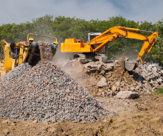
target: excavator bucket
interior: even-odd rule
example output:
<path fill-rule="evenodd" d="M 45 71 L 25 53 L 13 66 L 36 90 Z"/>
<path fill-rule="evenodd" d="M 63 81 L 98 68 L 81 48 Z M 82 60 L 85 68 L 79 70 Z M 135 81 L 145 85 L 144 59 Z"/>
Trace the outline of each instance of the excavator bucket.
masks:
<path fill-rule="evenodd" d="M 125 68 L 127 71 L 131 71 L 135 69 L 134 68 L 136 67 L 136 62 L 134 61 L 125 60 L 124 63 Z"/>
<path fill-rule="evenodd" d="M 118 63 L 121 67 L 123 71 L 128 70 L 126 71 L 131 71 L 135 69 L 137 65 L 137 62 L 135 61 L 125 60 L 127 59 L 123 56 L 118 62 Z"/>

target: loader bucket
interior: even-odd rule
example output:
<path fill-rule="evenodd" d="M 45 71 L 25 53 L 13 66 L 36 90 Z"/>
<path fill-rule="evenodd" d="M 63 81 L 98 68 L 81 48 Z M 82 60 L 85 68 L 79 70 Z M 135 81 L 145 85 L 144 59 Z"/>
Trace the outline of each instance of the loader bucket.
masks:
<path fill-rule="evenodd" d="M 131 71 L 135 69 L 136 65 L 136 62 L 135 61 L 131 61 L 127 60 L 129 61 L 125 60 L 125 64 L 124 62 L 125 66 L 125 68 L 127 71 Z"/>

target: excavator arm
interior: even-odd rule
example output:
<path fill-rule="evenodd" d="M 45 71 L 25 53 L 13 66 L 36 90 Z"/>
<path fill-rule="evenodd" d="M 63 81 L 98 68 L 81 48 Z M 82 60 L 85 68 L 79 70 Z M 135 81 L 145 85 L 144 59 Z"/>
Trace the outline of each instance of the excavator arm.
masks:
<path fill-rule="evenodd" d="M 144 41 L 144 43 L 139 53 L 137 60 L 142 62 L 140 63 L 143 63 L 142 57 L 144 57 L 142 56 L 146 53 L 147 49 L 149 54 L 154 45 L 156 41 L 156 37 L 158 37 L 158 32 L 145 31 L 143 30 L 131 28 L 124 27 L 118 26 L 115 27 L 111 28 L 106 31 L 100 35 L 96 37 L 86 44 L 86 46 L 95 44 L 99 44 L 99 46 L 97 46 L 94 50 L 93 48 L 93 52 L 97 52 L 100 48 L 101 49 L 110 42 L 114 41 L 115 40 L 119 37 L 129 38 L 134 39 L 136 39 Z M 135 31 L 139 32 L 143 31 L 145 32 L 152 33 L 151 35 L 147 37 L 143 35 L 133 32 L 130 31 Z"/>
<path fill-rule="evenodd" d="M 145 41 L 141 49 L 137 58 L 138 61 L 142 61 L 140 62 L 143 63 L 143 58 L 142 60 L 143 55 L 146 53 L 147 49 L 149 54 L 151 50 L 152 49 L 156 42 L 155 38 L 156 39 L 157 36 L 158 38 L 158 32 L 155 32 L 153 33 L 149 36 L 147 41 Z"/>

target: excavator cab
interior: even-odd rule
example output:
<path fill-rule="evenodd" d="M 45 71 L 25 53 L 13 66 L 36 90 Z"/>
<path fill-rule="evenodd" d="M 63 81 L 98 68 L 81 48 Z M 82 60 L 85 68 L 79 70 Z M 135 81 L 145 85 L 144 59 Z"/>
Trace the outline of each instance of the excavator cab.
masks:
<path fill-rule="evenodd" d="M 101 32 L 90 32 L 92 33 L 88 33 L 88 42 L 89 42 L 96 37 L 102 34 Z M 98 44 L 93 44 L 90 46 L 94 49 L 100 45 Z M 97 52 L 105 52 L 105 46 L 102 48 Z"/>

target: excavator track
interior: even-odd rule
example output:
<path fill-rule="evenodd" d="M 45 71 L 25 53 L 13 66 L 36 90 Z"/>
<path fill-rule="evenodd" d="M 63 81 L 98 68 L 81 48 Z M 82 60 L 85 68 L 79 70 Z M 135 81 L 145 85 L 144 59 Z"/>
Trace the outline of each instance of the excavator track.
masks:
<path fill-rule="evenodd" d="M 108 60 L 108 58 L 105 54 L 101 54 L 89 53 L 84 53 L 82 54 L 76 54 L 74 55 L 74 59 L 78 58 L 79 60 L 82 64 L 86 64 L 87 62 L 94 61 L 99 61 L 105 63 L 109 63 L 113 61 Z"/>
<path fill-rule="evenodd" d="M 97 59 L 102 62 L 104 63 L 108 63 L 109 61 L 108 62 L 108 57 L 104 54 L 96 54 L 95 58 L 96 56 L 96 60 Z"/>
<path fill-rule="evenodd" d="M 74 59 L 79 59 L 79 60 L 82 64 L 86 64 L 87 63 L 86 56 L 85 54 L 75 54 L 74 57 Z"/>

